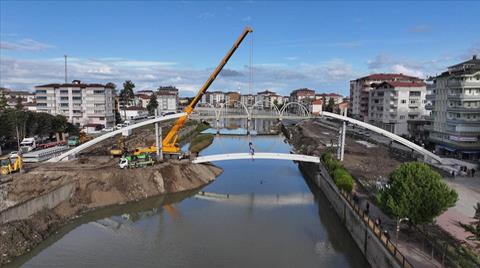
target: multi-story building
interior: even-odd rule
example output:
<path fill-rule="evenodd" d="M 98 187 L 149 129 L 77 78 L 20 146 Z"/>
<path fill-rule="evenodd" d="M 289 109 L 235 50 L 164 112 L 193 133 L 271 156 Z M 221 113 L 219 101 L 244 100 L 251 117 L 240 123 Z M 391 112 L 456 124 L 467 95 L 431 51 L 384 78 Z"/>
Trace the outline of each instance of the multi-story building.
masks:
<path fill-rule="evenodd" d="M 399 74 L 392 74 L 380 73 L 378 74 L 373 74 L 350 81 L 350 100 L 352 107 L 352 116 L 361 120 L 368 121 L 369 109 L 368 111 L 369 103 L 369 92 L 374 89 L 376 85 L 385 82 L 423 82 L 420 78 Z"/>
<path fill-rule="evenodd" d="M 78 80 L 74 80 L 72 83 L 60 84 L 49 84 L 36 86 L 35 97 L 38 112 L 45 112 L 54 115 L 64 115 L 70 123 L 82 127 L 88 124 L 93 124 L 102 125 L 105 127 L 111 127 L 115 124 L 114 111 L 114 103 L 113 88 L 107 86 L 102 84 L 85 84 Z"/>
<path fill-rule="evenodd" d="M 240 102 L 247 107 L 252 107 L 254 105 L 255 101 L 255 96 L 251 94 L 245 94 L 240 96 Z"/>
<path fill-rule="evenodd" d="M 15 108 L 19 102 L 24 107 L 34 103 L 35 99 L 35 97 L 33 93 L 26 91 L 18 91 L 12 90 L 5 88 L 0 88 L 0 96 L 2 96 L 7 102 L 8 107 L 11 108 Z"/>
<path fill-rule="evenodd" d="M 325 105 L 327 105 L 329 103 L 330 99 L 333 99 L 335 105 L 337 105 L 343 101 L 343 96 L 335 93 L 323 93 L 321 94 L 317 94 L 315 95 L 315 99 L 325 99 Z"/>
<path fill-rule="evenodd" d="M 202 97 L 200 103 L 206 106 L 222 107 L 224 104 L 226 100 L 226 95 L 224 92 L 220 91 L 213 91 L 211 92 L 206 92 Z"/>
<path fill-rule="evenodd" d="M 310 89 L 304 88 L 300 89 L 298 89 L 291 92 L 290 97 L 290 102 L 301 102 L 309 103 L 314 100 L 315 100 L 315 91 Z"/>
<path fill-rule="evenodd" d="M 150 96 L 152 95 L 149 95 L 141 93 L 137 93 L 136 95 L 135 93 L 135 102 L 134 100 L 135 106 L 140 106 L 144 108 L 146 108 L 150 100 Z"/>
<path fill-rule="evenodd" d="M 437 153 L 451 155 L 459 158 L 470 159 L 480 159 L 480 153 L 480 60 L 477 56 L 473 56 L 473 58 L 469 60 L 453 66 L 449 67 L 447 71 L 438 76 L 433 78 L 432 93 L 427 99 L 431 101 L 431 105 L 432 112 L 429 118 L 431 121 L 428 140 L 434 144 Z"/>
<path fill-rule="evenodd" d="M 368 117 L 370 123 L 398 135 L 408 135 L 408 120 L 420 120 L 425 114 L 426 83 L 422 82 L 400 82 L 395 81 L 391 82 L 384 82 L 375 86 L 375 89 L 369 92 L 369 104 L 368 109 L 369 113 Z"/>
<path fill-rule="evenodd" d="M 266 90 L 267 91 L 262 91 L 257 93 L 255 97 L 256 108 L 261 109 L 272 109 L 275 104 L 279 105 L 283 102 L 283 98 L 275 92 Z"/>
<path fill-rule="evenodd" d="M 228 107 L 239 107 L 240 103 L 240 93 L 238 92 L 227 92 L 225 95 L 225 102 Z"/>
<path fill-rule="evenodd" d="M 178 89 L 174 87 L 159 87 L 157 93 L 156 93 L 159 111 L 166 112 L 176 112 L 177 110 L 178 98 L 179 100 L 178 93 Z"/>

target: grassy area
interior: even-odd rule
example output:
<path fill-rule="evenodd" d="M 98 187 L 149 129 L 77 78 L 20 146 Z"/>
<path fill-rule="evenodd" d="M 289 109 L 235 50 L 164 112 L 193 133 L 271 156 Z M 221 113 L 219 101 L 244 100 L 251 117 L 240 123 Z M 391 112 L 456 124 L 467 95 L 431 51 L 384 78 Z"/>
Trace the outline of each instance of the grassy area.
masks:
<path fill-rule="evenodd" d="M 207 147 L 213 142 L 214 136 L 213 134 L 199 134 L 193 138 L 190 145 L 189 150 L 190 151 L 196 153 L 200 152 L 202 150 Z"/>

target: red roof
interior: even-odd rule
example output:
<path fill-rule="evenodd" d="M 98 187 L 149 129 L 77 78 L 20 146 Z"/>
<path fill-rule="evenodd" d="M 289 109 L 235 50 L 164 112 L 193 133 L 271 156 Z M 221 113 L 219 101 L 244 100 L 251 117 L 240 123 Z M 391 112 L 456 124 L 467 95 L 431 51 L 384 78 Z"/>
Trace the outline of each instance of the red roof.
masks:
<path fill-rule="evenodd" d="M 373 74 L 357 79 L 358 80 L 391 80 L 404 79 L 421 81 L 423 80 L 417 77 L 409 76 L 399 73 L 401 74 L 389 73 L 376 73 L 378 74 Z"/>
<path fill-rule="evenodd" d="M 141 99 L 150 99 L 150 96 L 149 96 L 145 94 L 137 94 L 137 97 Z"/>
<path fill-rule="evenodd" d="M 385 84 L 388 84 L 393 87 L 424 87 L 427 85 L 423 82 L 403 82 L 394 81 L 390 82 L 384 82 L 376 86 L 379 87 Z"/>
<path fill-rule="evenodd" d="M 320 99 L 316 99 L 318 100 L 315 100 L 311 103 L 317 105 L 322 105 L 322 100 Z"/>

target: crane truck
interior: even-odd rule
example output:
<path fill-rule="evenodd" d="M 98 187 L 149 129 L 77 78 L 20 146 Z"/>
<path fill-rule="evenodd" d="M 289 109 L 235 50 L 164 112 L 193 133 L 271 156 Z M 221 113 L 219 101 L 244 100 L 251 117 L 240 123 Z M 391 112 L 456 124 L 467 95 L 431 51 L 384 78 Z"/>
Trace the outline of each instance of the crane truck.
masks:
<path fill-rule="evenodd" d="M 245 28 L 232 47 L 227 53 L 207 80 L 203 85 L 197 94 L 192 100 L 187 107 L 185 107 L 184 111 L 186 115 L 179 118 L 165 137 L 162 142 L 162 151 L 164 155 L 173 155 L 179 156 L 181 152 L 180 146 L 176 143 L 179 136 L 179 131 L 186 121 L 188 117 L 192 112 L 197 104 L 201 99 L 204 94 L 213 82 L 234 53 L 246 36 L 253 31 L 250 27 L 245 27 Z"/>

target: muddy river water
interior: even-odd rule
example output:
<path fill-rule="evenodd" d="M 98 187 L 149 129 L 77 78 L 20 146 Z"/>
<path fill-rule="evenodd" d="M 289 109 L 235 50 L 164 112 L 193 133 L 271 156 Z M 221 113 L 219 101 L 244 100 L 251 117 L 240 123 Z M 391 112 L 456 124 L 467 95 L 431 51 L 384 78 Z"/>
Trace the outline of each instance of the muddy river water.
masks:
<path fill-rule="evenodd" d="M 320 191 L 308 185 L 294 162 L 277 160 L 234 160 L 214 163 L 224 169 L 224 173 L 212 183 L 201 189 L 184 193 L 153 198 L 136 203 L 99 210 L 83 217 L 62 229 L 58 234 L 51 237 L 33 251 L 8 266 L 41 267 L 368 267 L 367 262 Z M 232 152 L 248 152 L 250 139 L 245 136 L 222 136 L 215 139 L 212 145 L 203 151 L 201 155 Z M 284 141 L 284 136 L 253 136 L 251 140 L 257 152 L 289 152 L 291 148 Z"/>

